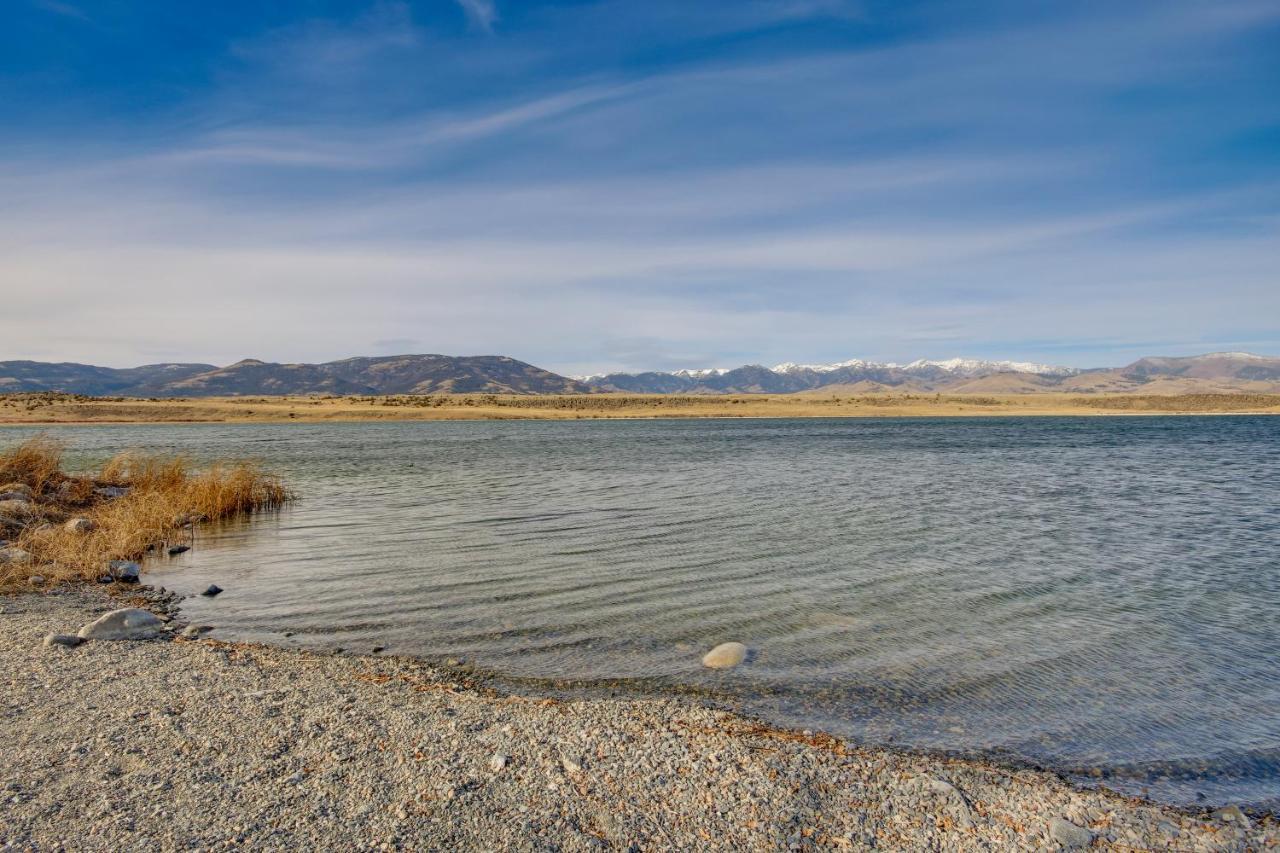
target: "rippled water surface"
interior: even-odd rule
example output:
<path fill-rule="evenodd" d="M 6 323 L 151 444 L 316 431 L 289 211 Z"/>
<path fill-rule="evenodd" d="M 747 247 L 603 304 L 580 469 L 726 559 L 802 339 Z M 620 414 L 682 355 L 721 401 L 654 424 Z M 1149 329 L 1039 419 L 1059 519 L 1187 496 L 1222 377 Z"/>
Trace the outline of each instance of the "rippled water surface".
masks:
<path fill-rule="evenodd" d="M 86 464 L 123 447 L 179 449 L 197 458 L 256 456 L 286 476 L 304 498 L 280 516 L 200 532 L 193 552 L 149 567 L 151 582 L 191 593 L 216 580 L 225 594 L 186 602 L 189 618 L 218 625 L 220 636 L 458 658 L 516 677 L 572 679 L 625 691 L 694 690 L 783 724 L 821 728 L 879 743 L 1003 754 L 1103 778 L 1113 786 L 1176 802 L 1277 802 L 1280 788 L 1280 417 L 1208 418 L 598 421 L 91 427 L 60 429 Z M 698 660 L 706 648 L 731 638 L 750 645 L 750 661 L 727 674 L 704 671 Z"/>

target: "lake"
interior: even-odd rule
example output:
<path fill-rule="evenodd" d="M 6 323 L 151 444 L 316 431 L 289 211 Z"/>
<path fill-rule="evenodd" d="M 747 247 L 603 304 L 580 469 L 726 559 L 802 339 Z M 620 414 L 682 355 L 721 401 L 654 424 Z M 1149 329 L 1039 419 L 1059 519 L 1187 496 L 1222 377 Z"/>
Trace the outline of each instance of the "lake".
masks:
<path fill-rule="evenodd" d="M 193 594 L 215 581 L 226 593 L 184 602 L 188 618 L 217 625 L 216 637 L 466 660 L 513 682 L 628 694 L 690 693 L 785 725 L 826 730 L 865 742 L 1029 761 L 1171 803 L 1280 803 L 1280 417 L 1227 417 L 574 421 L 64 427 L 48 430 L 72 444 L 70 463 L 87 466 L 125 447 L 184 452 L 197 459 L 259 458 L 297 489 L 302 499 L 284 513 L 198 532 L 192 552 L 148 564 L 148 582 Z M 705 650 L 728 639 L 745 642 L 752 657 L 735 670 L 712 672 L 699 665 Z M 34 431 L 6 428 L 0 442 L 9 443 Z"/>

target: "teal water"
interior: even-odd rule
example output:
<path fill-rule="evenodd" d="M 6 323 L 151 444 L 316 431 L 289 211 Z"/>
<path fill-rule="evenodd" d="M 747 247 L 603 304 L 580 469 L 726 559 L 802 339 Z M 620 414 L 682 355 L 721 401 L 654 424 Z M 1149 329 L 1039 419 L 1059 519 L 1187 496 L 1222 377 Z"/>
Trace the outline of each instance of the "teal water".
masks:
<path fill-rule="evenodd" d="M 990 755 L 1037 763 L 1174 803 L 1280 803 L 1280 417 L 621 421 L 59 427 L 81 465 L 128 447 L 183 451 L 198 459 L 253 456 L 285 475 L 303 499 L 283 514 L 200 532 L 192 553 L 148 565 L 148 581 L 192 593 L 215 581 L 226 593 L 185 602 L 189 618 L 219 626 L 216 637 L 463 659 L 514 678 L 558 679 L 625 692 L 691 691 L 781 724 L 824 729 L 872 743 Z M 728 673 L 706 672 L 698 661 L 705 649 L 732 638 L 753 649 L 748 663 Z M 26 434 L 6 429 L 0 442 Z"/>

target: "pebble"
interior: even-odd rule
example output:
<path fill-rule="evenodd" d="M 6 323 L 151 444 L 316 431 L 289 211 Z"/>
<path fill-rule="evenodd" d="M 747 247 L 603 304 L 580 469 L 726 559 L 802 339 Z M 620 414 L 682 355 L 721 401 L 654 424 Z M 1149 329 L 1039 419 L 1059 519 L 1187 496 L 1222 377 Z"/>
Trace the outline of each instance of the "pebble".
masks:
<path fill-rule="evenodd" d="M 702 659 L 702 664 L 707 668 L 720 669 L 730 668 L 740 664 L 745 660 L 747 652 L 746 646 L 738 642 L 727 642 L 719 645 L 707 652 Z"/>
<path fill-rule="evenodd" d="M 1049 821 L 1048 826 L 1049 837 L 1060 844 L 1064 849 L 1073 849 L 1089 847 L 1092 843 L 1093 835 L 1090 831 L 1067 820 L 1055 817 Z"/>
<path fill-rule="evenodd" d="M 1248 818 L 1237 805 L 1230 805 L 1215 811 L 1213 816 L 1220 821 L 1226 823 L 1234 823 L 1245 828 L 1249 828 L 1251 824 Z"/>
<path fill-rule="evenodd" d="M 509 761 L 509 757 L 502 753 L 496 753 L 491 758 L 489 762 L 489 767 L 492 772 L 497 773 L 503 770 L 507 765 Z"/>

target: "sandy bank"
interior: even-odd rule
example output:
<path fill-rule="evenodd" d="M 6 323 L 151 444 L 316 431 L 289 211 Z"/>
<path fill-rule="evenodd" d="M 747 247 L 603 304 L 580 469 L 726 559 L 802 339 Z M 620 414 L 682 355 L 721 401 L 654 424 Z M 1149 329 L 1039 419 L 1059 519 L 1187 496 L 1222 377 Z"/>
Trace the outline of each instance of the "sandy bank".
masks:
<path fill-rule="evenodd" d="M 71 649 L 41 645 L 49 632 L 69 632 L 122 602 L 97 587 L 0 598 L 0 849 L 219 849 L 241 845 L 256 849 L 896 849 L 1052 849 L 1050 823 L 1061 818 L 1090 829 L 1095 847 L 1118 849 L 1232 850 L 1269 849 L 1280 843 L 1280 829 L 1270 820 L 1245 826 L 1208 815 L 1192 816 L 1098 792 L 1078 792 L 1049 774 L 854 748 L 834 740 L 770 731 L 740 717 L 675 701 L 590 700 L 567 702 L 503 696 L 469 686 L 456 674 L 418 661 L 319 654 L 187 639 L 88 643 Z"/>

